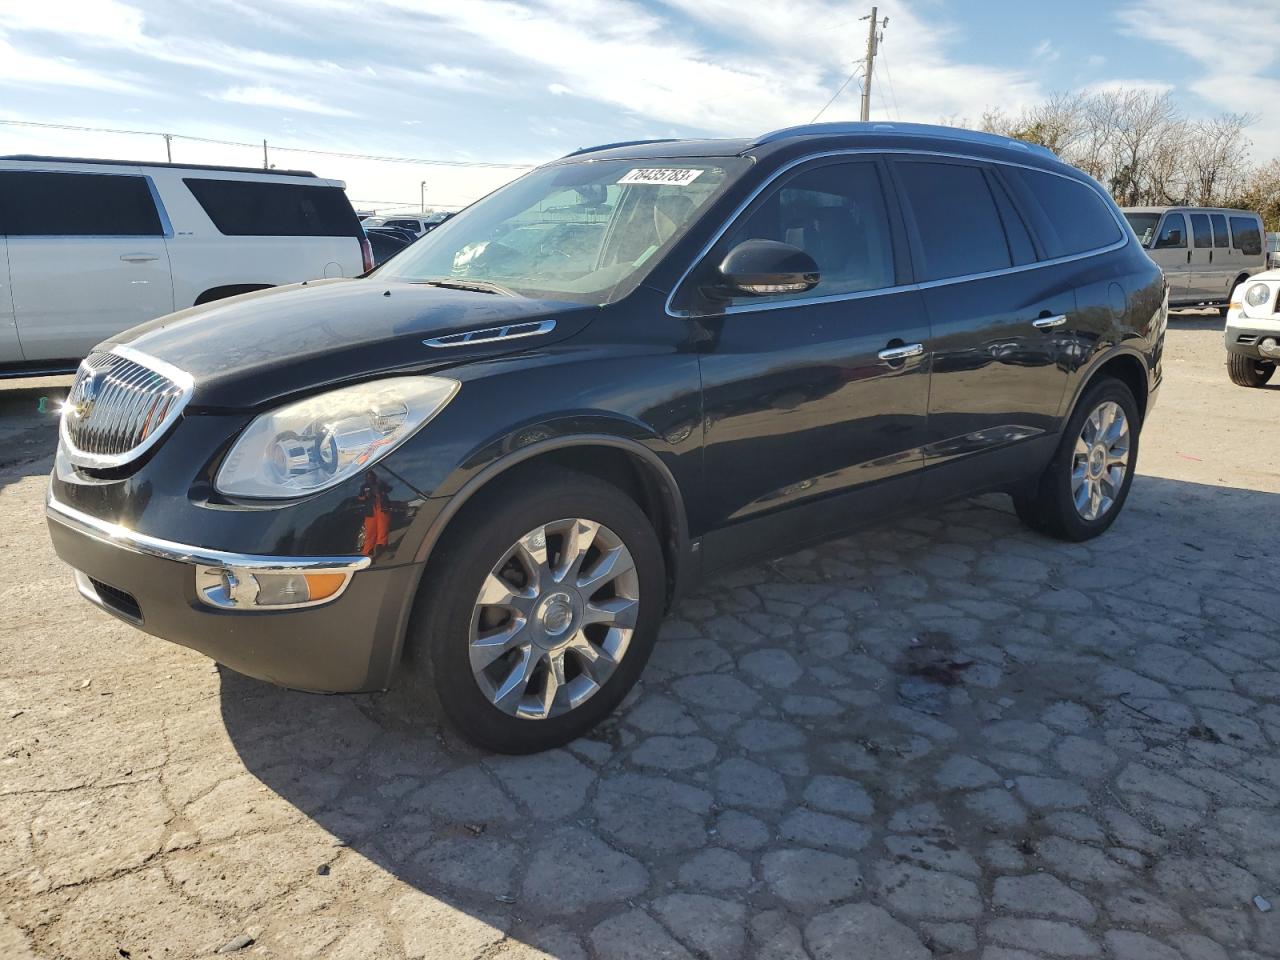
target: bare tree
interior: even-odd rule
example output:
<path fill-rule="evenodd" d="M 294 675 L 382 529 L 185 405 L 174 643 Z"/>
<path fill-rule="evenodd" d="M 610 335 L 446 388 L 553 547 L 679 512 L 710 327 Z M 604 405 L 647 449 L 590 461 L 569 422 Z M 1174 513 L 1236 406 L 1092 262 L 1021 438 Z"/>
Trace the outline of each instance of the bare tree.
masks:
<path fill-rule="evenodd" d="M 1245 130 L 1257 119 L 1247 114 L 1224 113 L 1218 117 L 1189 124 L 1183 148 L 1183 167 L 1186 180 L 1186 197 L 1189 202 L 1199 205 L 1214 205 L 1225 197 L 1240 194 L 1243 190 L 1248 172 L 1246 158 L 1251 143 L 1244 135 Z"/>

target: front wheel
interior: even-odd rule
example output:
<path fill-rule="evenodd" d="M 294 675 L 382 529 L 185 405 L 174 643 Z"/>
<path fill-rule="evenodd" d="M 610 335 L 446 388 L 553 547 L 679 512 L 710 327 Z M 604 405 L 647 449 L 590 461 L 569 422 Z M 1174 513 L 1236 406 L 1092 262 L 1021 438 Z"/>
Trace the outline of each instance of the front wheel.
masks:
<path fill-rule="evenodd" d="M 1118 379 L 1105 378 L 1092 385 L 1084 394 L 1068 422 L 1056 453 L 1031 491 L 1014 495 L 1015 512 L 1030 528 L 1060 539 L 1078 542 L 1098 536 L 1111 526 L 1122 508 L 1131 487 L 1138 449 L 1139 411 L 1131 390 Z"/>
<path fill-rule="evenodd" d="M 1270 380 L 1276 368 L 1276 363 L 1252 358 L 1234 353 L 1228 353 L 1227 366 L 1229 377 L 1234 384 L 1247 387 L 1262 387 Z"/>
<path fill-rule="evenodd" d="M 665 600 L 665 573 L 660 543 L 648 518 L 635 502 L 611 484 L 571 471 L 551 467 L 505 482 L 459 515 L 427 572 L 410 638 L 414 660 L 429 662 L 431 683 L 449 720 L 465 738 L 482 747 L 505 753 L 531 753 L 561 745 L 590 731 L 619 704 L 640 676 L 655 641 Z"/>

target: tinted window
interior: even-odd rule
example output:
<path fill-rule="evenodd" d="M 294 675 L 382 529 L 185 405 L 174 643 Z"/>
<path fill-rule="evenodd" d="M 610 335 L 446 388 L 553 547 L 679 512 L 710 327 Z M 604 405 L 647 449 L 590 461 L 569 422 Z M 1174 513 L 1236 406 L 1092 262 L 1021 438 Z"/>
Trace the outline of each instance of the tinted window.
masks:
<path fill-rule="evenodd" d="M 1229 220 L 1235 247 L 1246 255 L 1261 255 L 1262 249 L 1261 234 L 1258 221 L 1251 217 L 1233 217 Z"/>
<path fill-rule="evenodd" d="M 1211 214 L 1210 218 L 1212 225 L 1214 247 L 1219 248 L 1229 248 L 1230 242 L 1226 219 L 1223 214 Z"/>
<path fill-rule="evenodd" d="M 1185 248 L 1187 244 L 1187 230 L 1185 218 L 1181 213 L 1167 214 L 1162 223 L 1159 234 L 1154 245 L 1156 249 L 1173 248 Z"/>
<path fill-rule="evenodd" d="M 739 243 L 752 239 L 767 239 L 787 243 L 805 250 L 817 263 L 822 277 L 818 285 L 809 292 L 781 295 L 769 299 L 822 296 L 884 288 L 895 284 L 890 228 L 881 182 L 876 166 L 868 163 L 839 163 L 813 168 L 795 175 L 767 194 L 746 218 L 735 226 L 719 249 L 721 257 Z"/>
<path fill-rule="evenodd" d="M 925 162 L 903 162 L 898 164 L 898 170 L 913 216 L 922 251 L 922 262 L 917 279 L 930 280 L 974 274 L 1006 268 L 1012 265 L 1010 250 L 1000 218 L 983 170 L 974 166 Z"/>
<path fill-rule="evenodd" d="M 158 236 L 164 234 L 160 218 L 146 178 L 138 176 L 94 174 L 0 171 L 0 233 L 15 236 L 49 235 L 54 236 Z"/>
<path fill-rule="evenodd" d="M 398 219 L 396 220 L 387 220 L 386 225 L 398 228 L 412 230 L 416 231 L 419 227 L 418 222 L 413 220 Z"/>
<path fill-rule="evenodd" d="M 1109 206 L 1097 192 L 1085 184 L 1070 178 L 1024 168 L 1010 166 L 1001 168 L 1004 175 L 1010 180 L 1032 219 L 1046 257 L 1050 259 L 1083 253 L 1109 246 L 1122 238 L 1122 234 Z"/>
<path fill-rule="evenodd" d="M 1156 213 L 1143 213 L 1127 212 L 1123 214 L 1142 245 L 1147 248 L 1152 245 L 1156 228 L 1161 216 Z"/>
<path fill-rule="evenodd" d="M 184 182 L 223 235 L 250 236 L 306 236 L 359 237 L 361 229 L 344 191 L 341 188 L 255 181 L 184 178 Z"/>
<path fill-rule="evenodd" d="M 1212 238 L 1210 224 L 1208 215 L 1193 213 L 1190 217 L 1193 234 L 1194 248 L 1210 248 L 1212 244 Z"/>

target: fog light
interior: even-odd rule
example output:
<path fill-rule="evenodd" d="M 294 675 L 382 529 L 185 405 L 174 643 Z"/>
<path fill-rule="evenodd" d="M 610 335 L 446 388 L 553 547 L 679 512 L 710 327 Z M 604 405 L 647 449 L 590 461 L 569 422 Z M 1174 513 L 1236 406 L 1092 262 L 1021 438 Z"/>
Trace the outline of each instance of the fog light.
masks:
<path fill-rule="evenodd" d="M 316 572 L 256 570 L 237 567 L 196 566 L 196 593 L 203 603 L 220 608 L 244 610 L 299 607 L 318 604 L 336 598 L 350 580 L 350 572 L 320 571 Z"/>
<path fill-rule="evenodd" d="M 1280 346 L 1275 338 L 1269 337 L 1262 340 L 1259 344 L 1259 351 L 1262 356 L 1270 358 L 1280 358 Z"/>

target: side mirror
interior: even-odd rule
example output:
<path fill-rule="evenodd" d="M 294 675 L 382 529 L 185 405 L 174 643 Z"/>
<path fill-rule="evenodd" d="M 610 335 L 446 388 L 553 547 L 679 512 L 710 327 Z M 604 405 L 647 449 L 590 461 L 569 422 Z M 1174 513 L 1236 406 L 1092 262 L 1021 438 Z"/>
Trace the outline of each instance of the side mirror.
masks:
<path fill-rule="evenodd" d="M 820 282 L 820 273 L 816 261 L 802 249 L 786 243 L 763 239 L 751 239 L 738 244 L 726 255 L 719 268 L 721 283 L 706 292 L 720 299 L 728 299 L 737 296 L 764 296 L 782 293 L 804 292 L 812 289 Z"/>

